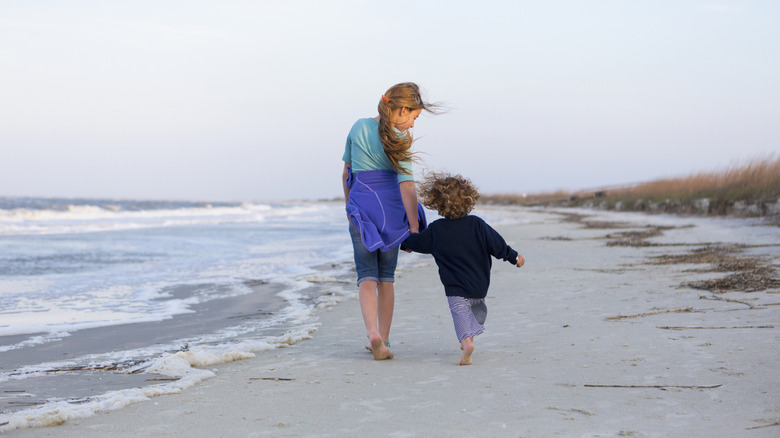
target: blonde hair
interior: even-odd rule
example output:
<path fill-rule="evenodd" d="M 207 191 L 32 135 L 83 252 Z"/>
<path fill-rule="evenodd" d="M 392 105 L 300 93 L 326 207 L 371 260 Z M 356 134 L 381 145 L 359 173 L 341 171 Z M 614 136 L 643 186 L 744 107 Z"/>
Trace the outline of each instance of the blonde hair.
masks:
<path fill-rule="evenodd" d="M 479 197 L 479 193 L 470 180 L 460 175 L 453 175 L 441 172 L 434 172 L 427 175 L 423 181 L 418 184 L 418 194 L 423 205 L 436 211 L 442 216 L 449 219 L 457 219 L 468 215 L 473 209 Z"/>
<path fill-rule="evenodd" d="M 406 108 L 410 111 L 425 110 L 435 114 L 437 105 L 424 102 L 417 84 L 410 82 L 395 84 L 387 90 L 380 100 L 378 107 L 379 117 L 379 136 L 386 155 L 396 173 L 409 174 L 409 170 L 401 167 L 400 162 L 414 160 L 414 154 L 410 149 L 413 142 L 413 138 L 410 132 L 404 132 L 403 135 L 398 135 L 398 131 L 393 129 L 397 112 L 400 108 Z"/>

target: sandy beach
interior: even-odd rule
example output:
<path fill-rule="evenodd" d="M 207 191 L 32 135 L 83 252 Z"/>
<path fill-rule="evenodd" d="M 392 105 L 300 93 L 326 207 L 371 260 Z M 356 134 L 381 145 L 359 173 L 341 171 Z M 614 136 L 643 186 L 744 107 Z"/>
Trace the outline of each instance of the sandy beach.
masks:
<path fill-rule="evenodd" d="M 365 349 L 364 329 L 356 297 L 318 311 L 319 327 L 309 340 L 213 368 L 216 376 L 178 394 L 155 397 L 123 408 L 53 426 L 11 430 L 6 436 L 20 437 L 241 436 L 341 437 L 345 436 L 436 437 L 473 435 L 511 437 L 780 437 L 780 299 L 776 271 L 780 258 L 780 228 L 739 220 L 621 214 L 580 210 L 522 210 L 531 222 L 495 227 L 528 261 L 521 270 L 501 262 L 494 263 L 485 333 L 476 338 L 472 366 L 456 366 L 460 355 L 446 301 L 432 257 L 401 254 L 392 337 L 393 361 L 375 361 Z M 727 278 L 731 273 L 712 270 L 712 264 L 680 257 L 715 247 L 740 260 L 752 260 L 772 271 L 763 291 L 723 290 L 709 280 Z"/>

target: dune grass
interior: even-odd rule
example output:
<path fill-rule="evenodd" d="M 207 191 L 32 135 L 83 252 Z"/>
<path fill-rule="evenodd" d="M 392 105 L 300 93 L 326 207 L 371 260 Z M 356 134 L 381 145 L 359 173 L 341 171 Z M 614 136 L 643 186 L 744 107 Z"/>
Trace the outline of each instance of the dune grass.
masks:
<path fill-rule="evenodd" d="M 492 195 L 483 195 L 481 201 L 487 203 L 517 205 L 557 205 L 597 207 L 612 210 L 633 210 L 718 215 L 734 215 L 755 216 L 778 215 L 778 199 L 780 195 L 780 158 L 773 154 L 766 157 L 758 158 L 717 171 L 698 173 L 680 177 L 664 178 L 637 184 L 578 191 L 574 192 L 560 191 L 527 195 L 508 194 Z"/>

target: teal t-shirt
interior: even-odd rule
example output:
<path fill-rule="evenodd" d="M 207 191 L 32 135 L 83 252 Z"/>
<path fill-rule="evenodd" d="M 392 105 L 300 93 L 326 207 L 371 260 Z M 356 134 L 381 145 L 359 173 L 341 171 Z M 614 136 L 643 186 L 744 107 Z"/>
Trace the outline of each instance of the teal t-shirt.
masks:
<path fill-rule="evenodd" d="M 370 170 L 393 170 L 392 165 L 386 155 L 378 133 L 378 129 L 379 123 L 372 118 L 364 118 L 357 121 L 350 130 L 346 143 L 345 151 L 342 158 L 344 162 L 351 163 L 353 173 Z M 410 174 L 398 174 L 398 182 L 413 181 L 412 168 L 412 161 L 404 161 L 400 163 L 401 167 L 408 170 Z"/>

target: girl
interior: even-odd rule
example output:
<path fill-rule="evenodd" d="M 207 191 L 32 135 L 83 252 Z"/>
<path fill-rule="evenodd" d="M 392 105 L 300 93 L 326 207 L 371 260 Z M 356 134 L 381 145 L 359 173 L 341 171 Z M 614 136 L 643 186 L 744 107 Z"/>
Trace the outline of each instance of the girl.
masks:
<path fill-rule="evenodd" d="M 499 234 L 480 218 L 469 214 L 475 205 L 479 195 L 469 180 L 459 175 L 453 176 L 442 173 L 434 173 L 421 184 L 420 194 L 425 206 L 438 211 L 443 218 L 435 221 L 421 233 L 412 235 L 404 242 L 403 247 L 416 252 L 432 254 L 439 268 L 439 274 L 447 296 L 457 336 L 463 352 L 458 365 L 470 365 L 474 349 L 473 338 L 483 332 L 487 311 L 485 300 L 489 285 L 492 257 L 502 259 L 519 267 L 523 266 L 525 259 L 509 246 Z"/>
<path fill-rule="evenodd" d="M 372 352 L 375 360 L 393 359 L 389 339 L 394 306 L 394 274 L 397 262 L 399 245 L 411 232 L 415 233 L 425 226 L 423 209 L 418 203 L 412 172 L 413 154 L 410 149 L 414 139 L 410 131 L 423 110 L 434 113 L 436 105 L 423 102 L 418 85 L 412 83 L 399 83 L 388 89 L 379 101 L 377 117 L 359 119 L 349 132 L 343 157 L 344 164 L 342 179 L 358 280 L 360 306 L 369 340 L 368 349 Z"/>

